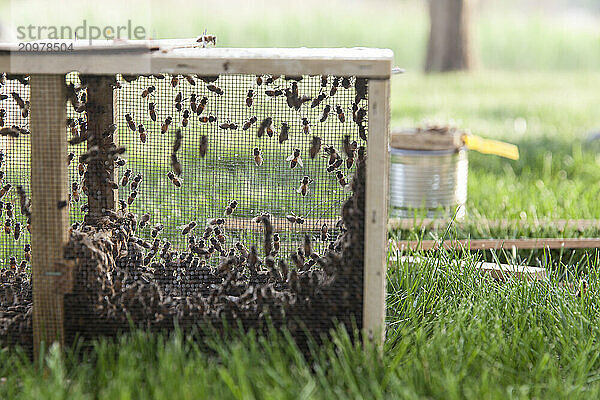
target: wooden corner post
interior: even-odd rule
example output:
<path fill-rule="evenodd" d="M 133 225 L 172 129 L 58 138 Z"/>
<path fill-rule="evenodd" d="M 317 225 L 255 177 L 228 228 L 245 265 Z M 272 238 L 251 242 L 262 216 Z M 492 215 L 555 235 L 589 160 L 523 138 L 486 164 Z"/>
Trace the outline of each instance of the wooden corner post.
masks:
<path fill-rule="evenodd" d="M 367 338 L 383 342 L 385 337 L 386 263 L 386 256 L 388 247 L 387 236 L 388 196 L 389 188 L 388 181 L 389 159 L 388 143 L 390 104 L 389 106 L 390 84 L 390 79 L 369 79 L 368 84 L 368 155 L 366 169 L 365 240 L 363 310 L 363 328 Z"/>
<path fill-rule="evenodd" d="M 64 281 L 67 277 L 63 255 L 68 236 L 68 191 L 65 82 L 65 75 L 31 75 L 30 81 L 31 93 L 31 176 L 32 218 L 31 228 L 33 305 L 33 335 L 34 353 L 37 359 L 42 341 L 48 344 L 55 342 L 63 344 L 64 336 L 63 328 L 64 314 L 63 296 L 64 292 Z"/>

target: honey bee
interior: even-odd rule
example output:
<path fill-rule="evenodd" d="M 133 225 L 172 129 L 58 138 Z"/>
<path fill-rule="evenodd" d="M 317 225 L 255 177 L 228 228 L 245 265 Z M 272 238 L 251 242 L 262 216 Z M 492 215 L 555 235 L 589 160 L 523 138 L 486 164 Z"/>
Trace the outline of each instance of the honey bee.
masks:
<path fill-rule="evenodd" d="M 266 80 L 266 84 L 271 84 L 276 81 L 275 80 L 279 79 L 280 75 L 269 75 Z"/>
<path fill-rule="evenodd" d="M 213 84 L 210 84 L 206 86 L 207 89 L 212 92 L 215 93 L 220 96 L 224 94 L 224 91 L 219 87 Z"/>
<path fill-rule="evenodd" d="M 21 224 L 18 222 L 16 222 L 14 226 L 14 233 L 13 233 L 15 241 L 18 241 L 20 237 L 21 231 Z"/>
<path fill-rule="evenodd" d="M 174 102 L 177 103 L 181 103 L 182 101 L 182 93 L 180 90 L 175 97 Z"/>
<path fill-rule="evenodd" d="M 361 100 L 366 99 L 367 89 L 367 79 L 365 78 L 358 78 L 358 76 L 355 80 L 355 103 L 359 103 Z"/>
<path fill-rule="evenodd" d="M 176 187 L 181 187 L 181 181 L 172 173 L 174 172 L 169 171 L 167 174 L 167 176 Z"/>
<path fill-rule="evenodd" d="M 280 237 L 279 233 L 274 233 L 273 238 L 273 252 L 270 254 L 275 255 L 279 252 L 280 248 Z"/>
<path fill-rule="evenodd" d="M 21 114 L 22 118 L 27 118 L 29 115 L 30 105 L 30 101 L 26 101 L 25 103 L 25 107 L 21 109 Z M 77 112 L 81 112 L 78 108 Z"/>
<path fill-rule="evenodd" d="M 311 103 L 310 107 L 313 108 L 317 107 L 327 96 L 326 97 L 326 93 L 321 91 L 313 100 Z"/>
<path fill-rule="evenodd" d="M 70 165 L 71 161 L 74 159 L 75 155 L 73 152 L 71 152 L 68 154 L 67 161 L 67 165 Z"/>
<path fill-rule="evenodd" d="M 265 94 L 270 97 L 277 97 L 283 95 L 283 93 L 284 93 L 282 89 L 278 88 L 279 89 L 269 89 L 265 90 Z"/>
<path fill-rule="evenodd" d="M 303 241 L 303 245 L 302 250 L 304 254 L 304 256 L 309 257 L 311 256 L 312 252 L 312 244 L 310 238 L 311 237 L 307 234 L 305 234 L 304 237 Z"/>
<path fill-rule="evenodd" d="M 5 121 L 4 119 L 6 115 L 6 113 L 5 109 L 0 109 L 0 127 L 4 127 Z"/>
<path fill-rule="evenodd" d="M 310 192 L 309 185 L 312 181 L 308 176 L 304 176 L 301 181 L 301 183 L 297 191 L 299 193 L 304 197 Z"/>
<path fill-rule="evenodd" d="M 169 116 L 167 116 L 167 117 L 162 125 L 161 129 L 161 133 L 163 134 L 166 133 L 172 121 L 172 118 Z"/>
<path fill-rule="evenodd" d="M 176 87 L 178 85 L 179 79 L 177 75 L 173 75 L 172 80 L 171 78 L 171 83 L 172 87 Z"/>
<path fill-rule="evenodd" d="M 353 157 L 356 150 L 358 146 L 356 141 L 350 142 L 350 135 L 345 135 L 343 141 L 343 150 L 347 157 Z"/>
<path fill-rule="evenodd" d="M 342 87 L 346 89 L 349 89 L 351 85 L 351 82 L 349 77 L 343 77 L 341 83 Z"/>
<path fill-rule="evenodd" d="M 314 159 L 320 151 L 322 142 L 321 138 L 317 136 L 313 136 L 311 146 L 309 152 L 311 159 Z"/>
<path fill-rule="evenodd" d="M 131 188 L 131 190 L 136 191 L 138 187 L 142 180 L 142 176 L 139 172 L 133 179 L 130 186 Z"/>
<path fill-rule="evenodd" d="M 365 160 L 366 154 L 366 149 L 364 146 L 360 146 L 357 153 L 358 155 L 358 160 L 361 162 Z"/>
<path fill-rule="evenodd" d="M 81 205 L 80 210 L 82 212 L 87 212 L 89 211 L 89 207 L 88 203 L 86 203 Z"/>
<path fill-rule="evenodd" d="M 184 75 L 184 77 L 191 86 L 195 86 L 196 85 L 196 81 L 194 80 L 193 76 L 189 75 Z"/>
<path fill-rule="evenodd" d="M 126 160 L 119 157 L 117 157 L 115 161 L 115 164 L 120 167 L 125 166 L 127 162 Z"/>
<path fill-rule="evenodd" d="M 123 187 L 127 185 L 129 181 L 130 176 L 132 172 L 132 170 L 127 168 L 123 175 L 120 183 Z"/>
<path fill-rule="evenodd" d="M 83 176 L 85 172 L 86 169 L 84 164 L 83 163 L 79 163 L 78 166 L 78 172 L 79 176 Z"/>
<path fill-rule="evenodd" d="M 10 219 L 6 219 L 5 221 L 4 228 L 5 234 L 11 234 L 12 230 L 11 226 L 12 224 L 12 220 Z"/>
<path fill-rule="evenodd" d="M 281 144 L 287 140 L 289 136 L 289 126 L 286 122 L 282 122 L 279 136 L 278 140 L 280 144 Z"/>
<path fill-rule="evenodd" d="M 327 167 L 327 172 L 332 172 L 339 168 L 342 165 L 343 161 L 341 157 L 337 158 L 336 158 L 332 164 Z"/>
<path fill-rule="evenodd" d="M 251 107 L 253 105 L 253 101 L 254 91 L 253 89 L 249 89 L 247 95 L 246 99 L 246 103 L 247 107 Z"/>
<path fill-rule="evenodd" d="M 14 217 L 13 208 L 13 207 L 12 203 L 8 202 L 5 204 L 6 214 L 7 218 L 13 219 L 12 218 Z"/>
<path fill-rule="evenodd" d="M 337 92 L 337 89 L 339 85 L 340 78 L 338 77 L 334 77 L 332 84 L 332 87 L 330 91 L 330 96 L 334 96 Z"/>
<path fill-rule="evenodd" d="M 268 127 L 267 125 L 266 132 L 269 137 L 272 137 L 274 134 L 273 128 L 271 123 Z"/>
<path fill-rule="evenodd" d="M 304 219 L 293 214 L 289 214 L 291 215 L 286 215 L 286 219 L 291 223 L 294 224 L 294 223 L 298 224 L 302 224 L 304 223 Z"/>
<path fill-rule="evenodd" d="M 364 125 L 358 125 L 359 131 L 359 136 L 362 140 L 367 141 L 367 136 L 366 129 Z"/>
<path fill-rule="evenodd" d="M 329 156 L 328 163 L 328 165 L 331 165 L 335 163 L 338 158 L 340 158 L 339 154 L 337 152 L 333 146 L 327 146 L 324 148 L 324 152 Z"/>
<path fill-rule="evenodd" d="M 261 154 L 261 150 L 257 147 L 256 146 L 253 150 L 253 155 L 255 164 L 258 166 L 262 165 L 263 161 L 262 155 Z"/>
<path fill-rule="evenodd" d="M 19 269 L 22 273 L 23 272 L 26 270 L 27 266 L 27 262 L 26 260 L 22 260 L 20 264 L 19 265 Z"/>
<path fill-rule="evenodd" d="M 157 120 L 157 116 L 155 108 L 155 103 L 149 103 L 148 106 L 149 115 L 152 121 L 156 122 Z"/>
<path fill-rule="evenodd" d="M 161 230 L 165 227 L 164 226 L 162 223 L 158 223 L 152 228 L 151 232 L 151 236 L 154 238 L 156 238 Z"/>
<path fill-rule="evenodd" d="M 156 87 L 152 85 L 143 90 L 143 91 L 141 95 L 142 98 L 144 98 L 148 96 L 154 92 L 156 88 L 154 88 Z"/>
<path fill-rule="evenodd" d="M 299 165 L 302 169 L 303 165 L 303 162 L 301 157 L 300 156 L 300 149 L 295 148 L 291 155 L 286 158 L 287 159 L 285 160 L 290 162 L 290 169 L 294 169 L 294 168 Z"/>
<path fill-rule="evenodd" d="M 187 127 L 188 123 L 189 123 L 189 119 L 190 111 L 186 109 L 183 113 L 182 122 L 181 122 L 183 127 Z"/>
<path fill-rule="evenodd" d="M 328 104 L 324 107 L 320 121 L 321 122 L 325 122 L 327 119 L 329 113 L 331 109 L 331 106 Z"/>
<path fill-rule="evenodd" d="M 197 102 L 196 104 L 197 96 L 195 93 L 192 93 L 190 96 L 190 108 L 192 112 L 196 112 L 197 108 Z"/>
<path fill-rule="evenodd" d="M 243 259 L 247 258 L 248 254 L 249 254 L 247 248 L 239 241 L 235 243 L 235 247 L 236 247 Z"/>
<path fill-rule="evenodd" d="M 206 31 L 195 41 L 200 43 L 202 48 L 206 48 L 210 44 L 211 44 L 216 47 L 216 42 L 217 38 L 216 35 L 206 34 Z"/>
<path fill-rule="evenodd" d="M 234 200 L 230 202 L 225 211 L 225 215 L 231 215 L 237 207 L 238 203 L 236 200 Z"/>
<path fill-rule="evenodd" d="M 347 184 L 348 184 L 342 172 L 338 170 L 336 173 L 336 177 L 338 181 L 338 182 L 342 188 L 346 188 Z"/>
<path fill-rule="evenodd" d="M 207 96 L 203 96 L 200 100 L 197 106 L 196 110 L 196 114 L 199 115 L 203 112 L 208 102 L 208 98 Z"/>
<path fill-rule="evenodd" d="M 139 226 L 140 229 L 143 229 L 149 221 L 150 219 L 150 214 L 148 213 L 146 213 L 142 215 L 140 219 Z"/>
<path fill-rule="evenodd" d="M 192 231 L 197 225 L 198 224 L 194 221 L 192 221 L 186 225 L 185 226 L 182 231 L 182 235 L 186 235 Z"/>
<path fill-rule="evenodd" d="M 217 119 L 214 115 L 210 114 L 207 116 L 201 116 L 198 120 L 202 123 L 212 123 L 216 121 Z"/>
<path fill-rule="evenodd" d="M 12 92 L 11 95 L 12 97 L 19 107 L 19 108 L 23 109 L 27 106 L 26 105 L 24 101 L 17 92 Z"/>
<path fill-rule="evenodd" d="M 226 240 L 225 236 L 221 231 L 219 227 L 215 227 L 214 230 L 214 234 L 217 240 L 222 244 L 224 244 Z"/>
<path fill-rule="evenodd" d="M 226 122 L 219 125 L 220 128 L 226 130 L 230 129 L 231 130 L 236 130 L 238 127 L 238 125 L 234 123 L 233 123 L 229 120 L 226 121 Z"/>
<path fill-rule="evenodd" d="M 143 124 L 139 124 L 138 127 L 138 129 L 140 140 L 142 143 L 146 143 L 147 137 Z"/>
<path fill-rule="evenodd" d="M 272 118 L 270 117 L 266 117 L 261 123 L 258 129 L 257 133 L 257 137 L 259 137 L 259 138 L 263 136 L 267 128 L 269 128 L 272 124 Z"/>
<path fill-rule="evenodd" d="M 351 168 L 354 163 L 354 153 L 352 156 L 347 158 L 345 164 L 346 162 L 346 168 L 349 169 Z"/>
<path fill-rule="evenodd" d="M 216 238 L 212 237 L 210 239 L 211 244 L 214 248 L 216 251 L 221 252 L 223 251 L 223 249 L 220 242 L 216 239 Z"/>
<path fill-rule="evenodd" d="M 206 135 L 202 135 L 200 140 L 199 153 L 200 157 L 205 157 L 208 147 L 208 138 Z"/>
<path fill-rule="evenodd" d="M 203 234 L 203 238 L 204 240 L 208 240 L 210 237 L 213 231 L 213 228 L 210 226 L 206 226 L 204 231 Z"/>
<path fill-rule="evenodd" d="M 353 120 L 357 125 L 361 125 L 367 112 L 365 108 L 361 107 L 359 108 L 357 104 L 353 102 Z"/>
<path fill-rule="evenodd" d="M 15 270 L 17 265 L 16 262 L 16 258 L 14 257 L 10 257 L 9 261 L 9 265 L 11 269 Z"/>
<path fill-rule="evenodd" d="M 213 226 L 218 225 L 216 226 L 222 225 L 225 223 L 225 219 L 221 218 L 211 218 L 213 219 L 209 219 L 207 222 L 209 226 Z"/>
<path fill-rule="evenodd" d="M 261 86 L 263 84 L 263 80 L 262 76 L 258 75 L 257 74 L 256 82 L 257 86 Z"/>
<path fill-rule="evenodd" d="M 26 227 L 28 232 L 31 233 L 31 219 L 32 218 L 28 217 L 26 223 Z"/>
<path fill-rule="evenodd" d="M 345 115 L 343 110 L 341 106 L 340 105 L 336 105 L 336 111 L 338 118 L 341 123 L 344 123 L 345 121 Z"/>
<path fill-rule="evenodd" d="M 302 118 L 303 133 L 306 134 L 310 134 L 311 132 L 310 124 L 309 120 L 305 117 Z"/>
<path fill-rule="evenodd" d="M 125 114 L 125 118 L 130 129 L 135 132 L 136 130 L 136 126 L 132 118 L 130 113 L 126 113 L 128 114 Z"/>
<path fill-rule="evenodd" d="M 31 245 L 29 244 L 25 244 L 23 249 L 24 253 L 24 257 L 26 261 L 30 261 L 31 257 Z"/>
<path fill-rule="evenodd" d="M 320 237 L 322 241 L 327 241 L 328 239 L 328 227 L 326 223 L 323 223 L 320 230 Z"/>
<path fill-rule="evenodd" d="M 126 210 L 128 205 L 127 204 L 125 200 L 119 200 L 120 207 L 122 207 L 119 209 L 123 210 Z"/>
<path fill-rule="evenodd" d="M 11 184 L 5 184 L 0 190 L 0 198 L 3 198 L 10 190 L 12 186 Z"/>
<path fill-rule="evenodd" d="M 132 191 L 129 195 L 129 196 L 127 200 L 128 205 L 131 205 L 137 196 L 138 192 L 136 191 Z"/>
<path fill-rule="evenodd" d="M 246 131 L 247 130 L 251 127 L 251 125 L 257 122 L 257 118 L 256 116 L 252 116 L 243 124 L 242 129 L 242 130 Z"/>

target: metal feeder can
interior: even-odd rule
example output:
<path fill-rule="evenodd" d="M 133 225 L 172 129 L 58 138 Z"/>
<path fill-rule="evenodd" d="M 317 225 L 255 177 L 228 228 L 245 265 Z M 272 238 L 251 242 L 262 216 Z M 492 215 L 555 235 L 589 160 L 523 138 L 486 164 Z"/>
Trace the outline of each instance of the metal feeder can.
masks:
<path fill-rule="evenodd" d="M 391 216 L 398 218 L 407 218 L 416 216 L 430 218 L 441 218 L 452 217 L 456 213 L 456 218 L 463 218 L 466 212 L 465 205 L 467 197 L 468 164 L 467 149 L 455 132 L 442 132 L 430 130 L 402 130 L 392 132 L 390 143 L 391 160 L 390 177 L 390 198 Z"/>
<path fill-rule="evenodd" d="M 391 218 L 404 218 L 421 217 L 428 218 L 464 218 L 466 211 L 468 172 L 468 148 L 487 154 L 494 154 L 513 159 L 518 159 L 518 148 L 513 145 L 466 134 L 453 128 L 435 126 L 426 128 L 397 130 L 392 131 L 390 139 L 391 166 L 390 171 L 390 196 Z"/>

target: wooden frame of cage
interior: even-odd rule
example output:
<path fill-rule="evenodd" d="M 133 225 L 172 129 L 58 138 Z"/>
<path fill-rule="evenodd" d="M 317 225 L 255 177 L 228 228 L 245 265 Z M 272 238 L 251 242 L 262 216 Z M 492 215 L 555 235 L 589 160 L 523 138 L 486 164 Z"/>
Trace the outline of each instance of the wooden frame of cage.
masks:
<path fill-rule="evenodd" d="M 65 133 L 64 75 L 73 71 L 91 75 L 138 74 L 186 74 L 209 75 L 240 74 L 305 75 L 331 75 L 364 77 L 368 79 L 368 127 L 369 135 L 366 186 L 364 282 L 363 293 L 363 326 L 365 337 L 381 342 L 385 334 L 385 295 L 388 199 L 388 149 L 390 80 L 393 54 L 390 50 L 361 48 L 319 49 L 298 48 L 288 49 L 274 49 L 201 48 L 194 39 L 177 40 L 74 43 L 73 51 L 55 52 L 19 52 L 17 44 L 0 44 L 0 71 L 15 74 L 31 74 L 31 150 L 32 242 L 32 274 L 34 305 L 34 353 L 38 354 L 41 342 L 63 342 L 63 294 L 69 291 L 73 266 L 63 260 L 63 247 L 67 240 L 68 224 L 68 208 L 57 209 L 57 203 L 68 196 L 66 163 L 67 145 Z M 43 221 L 47 229 L 42 231 L 35 221 Z"/>

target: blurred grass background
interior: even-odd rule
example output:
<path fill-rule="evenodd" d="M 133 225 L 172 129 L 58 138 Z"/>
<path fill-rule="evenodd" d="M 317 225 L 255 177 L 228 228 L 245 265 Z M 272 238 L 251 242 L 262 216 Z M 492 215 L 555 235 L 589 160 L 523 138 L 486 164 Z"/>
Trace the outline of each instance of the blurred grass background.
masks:
<path fill-rule="evenodd" d="M 503 1 L 481 0 L 476 3 L 473 21 L 473 36 L 478 63 L 475 72 L 432 75 L 422 75 L 429 27 L 427 7 L 424 0 L 276 1 L 169 1 L 137 0 L 126 3 L 110 0 L 97 7 L 97 2 L 64 0 L 49 4 L 37 0 L 4 2 L 0 6 L 0 22 L 14 31 L 18 25 L 79 25 L 84 21 L 102 26 L 131 23 L 144 26 L 152 38 L 194 37 L 206 30 L 217 35 L 220 47 L 311 47 L 367 46 L 392 48 L 395 54 L 395 64 L 406 69 L 407 73 L 392 79 L 392 126 L 413 126 L 429 122 L 453 123 L 478 135 L 510 141 L 520 146 L 521 160 L 514 162 L 471 152 L 468 211 L 470 218 L 504 218 L 533 220 L 540 218 L 597 218 L 600 214 L 599 190 L 600 159 L 597 155 L 598 145 L 584 141 L 590 133 L 600 130 L 600 115 L 596 112 L 600 82 L 600 5 L 594 0 Z"/>

